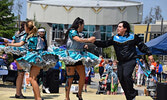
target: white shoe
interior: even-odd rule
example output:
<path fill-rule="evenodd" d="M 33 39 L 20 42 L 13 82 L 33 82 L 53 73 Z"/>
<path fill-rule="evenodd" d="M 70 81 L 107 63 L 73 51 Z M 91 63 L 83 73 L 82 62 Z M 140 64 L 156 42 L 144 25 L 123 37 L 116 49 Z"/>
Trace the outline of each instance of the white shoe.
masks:
<path fill-rule="evenodd" d="M 48 93 L 50 93 L 49 88 L 45 88 L 45 92 Z"/>

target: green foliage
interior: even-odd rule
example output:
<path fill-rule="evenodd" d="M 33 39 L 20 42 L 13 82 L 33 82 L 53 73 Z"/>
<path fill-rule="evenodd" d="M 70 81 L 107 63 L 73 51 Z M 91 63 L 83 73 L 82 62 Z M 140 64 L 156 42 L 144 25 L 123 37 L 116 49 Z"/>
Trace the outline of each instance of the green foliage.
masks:
<path fill-rule="evenodd" d="M 13 56 L 12 54 L 7 54 L 8 58 L 7 63 L 8 61 L 7 65 L 8 63 L 8 66 L 14 61 Z"/>
<path fill-rule="evenodd" d="M 103 48 L 103 53 L 105 56 L 103 57 L 110 58 L 116 59 L 116 56 L 113 46 L 111 46 L 107 48 Z"/>
<path fill-rule="evenodd" d="M 94 71 L 95 73 L 99 73 L 99 67 L 94 67 Z"/>
<path fill-rule="evenodd" d="M 15 29 L 16 22 L 14 21 L 16 18 L 13 13 L 12 14 L 10 9 L 9 9 L 12 4 L 13 6 L 13 1 L 5 0 L 0 0 L 0 36 L 8 38 L 11 38 L 14 34 L 17 29 L 16 27 Z"/>

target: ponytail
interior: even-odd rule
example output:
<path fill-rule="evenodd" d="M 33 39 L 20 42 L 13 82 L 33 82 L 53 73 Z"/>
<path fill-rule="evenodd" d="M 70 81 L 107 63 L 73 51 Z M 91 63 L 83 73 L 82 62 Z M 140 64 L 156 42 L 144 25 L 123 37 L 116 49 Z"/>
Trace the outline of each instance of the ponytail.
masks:
<path fill-rule="evenodd" d="M 77 17 L 74 21 L 70 28 L 68 29 L 65 35 L 65 37 L 62 44 L 66 44 L 68 37 L 69 31 L 73 29 L 77 31 L 77 30 L 79 27 L 79 25 L 84 24 L 84 20 L 79 17 Z"/>
<path fill-rule="evenodd" d="M 37 29 L 33 21 L 30 20 L 26 22 L 26 26 L 29 30 L 29 34 L 26 39 L 27 39 L 33 36 L 37 36 Z"/>

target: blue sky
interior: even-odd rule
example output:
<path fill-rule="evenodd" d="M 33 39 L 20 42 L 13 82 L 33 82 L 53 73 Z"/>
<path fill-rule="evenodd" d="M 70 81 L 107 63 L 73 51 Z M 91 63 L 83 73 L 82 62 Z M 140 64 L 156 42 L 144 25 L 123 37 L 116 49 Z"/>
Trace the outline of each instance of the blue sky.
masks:
<path fill-rule="evenodd" d="M 160 7 L 162 11 L 162 13 L 161 13 L 165 21 L 166 19 L 167 21 L 167 0 L 130 0 L 133 1 L 143 2 L 143 19 L 149 14 L 151 7 L 153 7 L 160 6 Z M 25 20 L 27 15 L 26 13 L 27 9 L 26 11 L 27 7 L 26 1 L 28 0 L 19 0 L 23 3 L 23 7 L 21 11 L 22 11 L 21 18 L 21 20 Z M 16 3 L 18 0 L 15 0 Z"/>
<path fill-rule="evenodd" d="M 160 6 L 162 13 L 161 11 L 162 17 L 165 19 L 163 20 L 167 20 L 167 0 L 130 0 L 132 1 L 136 1 L 144 3 L 143 4 L 143 18 L 144 18 L 149 14 L 151 7 L 153 7 Z"/>

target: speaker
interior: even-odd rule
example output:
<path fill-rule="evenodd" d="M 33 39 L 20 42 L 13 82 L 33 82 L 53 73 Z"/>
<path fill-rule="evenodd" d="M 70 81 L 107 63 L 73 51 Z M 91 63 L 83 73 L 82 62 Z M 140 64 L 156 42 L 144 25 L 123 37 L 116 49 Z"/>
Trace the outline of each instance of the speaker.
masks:
<path fill-rule="evenodd" d="M 60 84 L 59 79 L 59 73 L 60 73 L 59 69 L 55 69 L 51 68 L 47 71 L 46 78 L 46 87 L 50 87 L 49 88 L 50 93 L 59 93 L 59 82 Z"/>
<path fill-rule="evenodd" d="M 59 93 L 59 80 L 52 80 L 49 85 L 49 89 L 50 93 Z"/>
<path fill-rule="evenodd" d="M 157 86 L 157 100 L 167 100 L 167 93 L 166 95 L 167 91 L 167 83 L 158 83 Z"/>

